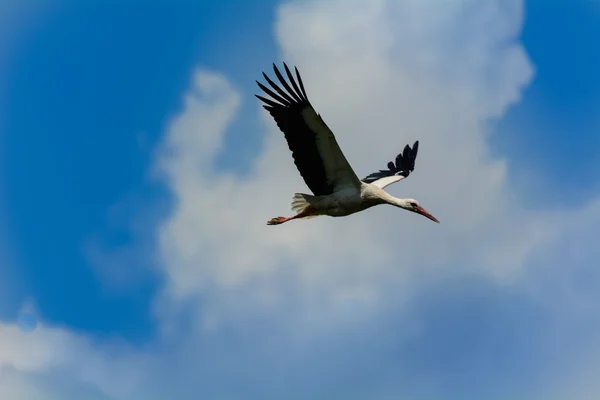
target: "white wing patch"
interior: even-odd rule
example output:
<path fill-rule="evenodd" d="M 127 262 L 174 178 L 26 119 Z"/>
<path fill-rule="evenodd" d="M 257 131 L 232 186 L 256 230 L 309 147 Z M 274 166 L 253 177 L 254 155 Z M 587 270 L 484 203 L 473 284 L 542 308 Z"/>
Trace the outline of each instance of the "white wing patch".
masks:
<path fill-rule="evenodd" d="M 387 186 L 400 181 L 406 177 L 399 175 L 395 175 L 393 176 L 388 176 L 384 177 L 370 183 L 378 187 L 383 189 Z"/>

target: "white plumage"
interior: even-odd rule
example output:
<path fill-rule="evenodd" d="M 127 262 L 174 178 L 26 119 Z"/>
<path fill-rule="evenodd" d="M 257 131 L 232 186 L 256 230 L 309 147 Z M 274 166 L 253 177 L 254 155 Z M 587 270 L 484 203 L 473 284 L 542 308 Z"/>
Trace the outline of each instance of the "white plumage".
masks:
<path fill-rule="evenodd" d="M 392 196 L 382 189 L 405 178 L 413 171 L 418 148 L 418 141 L 411 147 L 407 145 L 394 162 L 388 162 L 388 170 L 381 170 L 359 179 L 341 150 L 333 133 L 309 102 L 298 69 L 295 68 L 297 83 L 285 62 L 284 67 L 289 84 L 274 64 L 274 71 L 283 88 L 280 87 L 263 72 L 263 75 L 273 90 L 257 81 L 258 85 L 270 98 L 255 95 L 266 104 L 262 106 L 269 112 L 285 136 L 296 166 L 312 194 L 295 193 L 292 202 L 292 210 L 297 214 L 291 217 L 276 217 L 267 222 L 268 225 L 277 225 L 294 219 L 307 218 L 323 215 L 338 217 L 350 215 L 380 204 L 388 204 L 423 215 L 436 222 L 440 222 L 424 209 L 416 200 L 408 198 L 404 199 Z"/>

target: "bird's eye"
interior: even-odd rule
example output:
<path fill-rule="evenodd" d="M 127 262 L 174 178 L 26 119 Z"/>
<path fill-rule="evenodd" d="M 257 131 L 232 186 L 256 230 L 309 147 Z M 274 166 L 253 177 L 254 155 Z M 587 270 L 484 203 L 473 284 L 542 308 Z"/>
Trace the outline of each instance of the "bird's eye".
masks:
<path fill-rule="evenodd" d="M 415 202 L 411 203 L 411 205 L 413 208 L 417 208 L 418 207 L 417 203 L 413 203 Z"/>

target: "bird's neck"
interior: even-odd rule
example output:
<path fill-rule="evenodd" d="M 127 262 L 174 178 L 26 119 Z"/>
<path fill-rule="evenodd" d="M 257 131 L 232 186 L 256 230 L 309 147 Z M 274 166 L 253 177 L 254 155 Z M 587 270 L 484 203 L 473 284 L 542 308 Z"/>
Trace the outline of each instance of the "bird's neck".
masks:
<path fill-rule="evenodd" d="M 382 190 L 382 193 L 380 194 L 381 198 L 385 203 L 401 208 L 405 209 L 409 209 L 410 208 L 409 203 L 407 199 L 399 198 L 393 196 Z"/>

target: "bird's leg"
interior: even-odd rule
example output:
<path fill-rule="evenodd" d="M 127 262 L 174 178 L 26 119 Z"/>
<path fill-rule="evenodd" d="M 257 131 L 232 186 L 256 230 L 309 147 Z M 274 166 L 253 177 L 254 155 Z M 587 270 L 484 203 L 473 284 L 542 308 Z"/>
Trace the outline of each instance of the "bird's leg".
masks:
<path fill-rule="evenodd" d="M 290 217 L 281 217 L 283 216 L 273 218 L 267 222 L 267 225 L 278 225 L 295 219 L 307 217 L 313 215 L 314 215 L 314 209 L 311 207 L 307 207 L 305 210 L 298 214 L 294 216 Z"/>
<path fill-rule="evenodd" d="M 267 222 L 267 225 L 278 225 L 288 221 L 294 218 L 295 217 L 288 217 L 288 218 L 280 216 L 281 217 L 277 217 L 273 218 Z"/>

